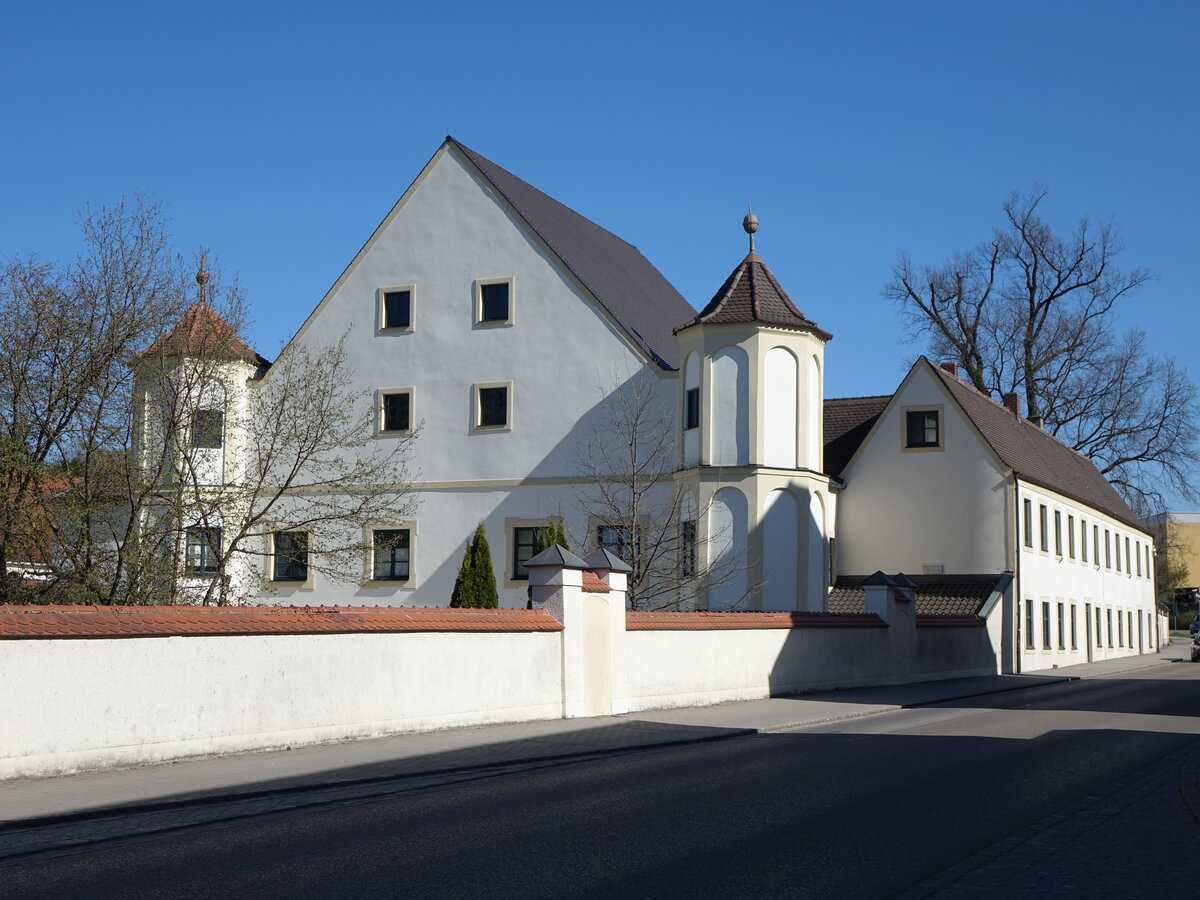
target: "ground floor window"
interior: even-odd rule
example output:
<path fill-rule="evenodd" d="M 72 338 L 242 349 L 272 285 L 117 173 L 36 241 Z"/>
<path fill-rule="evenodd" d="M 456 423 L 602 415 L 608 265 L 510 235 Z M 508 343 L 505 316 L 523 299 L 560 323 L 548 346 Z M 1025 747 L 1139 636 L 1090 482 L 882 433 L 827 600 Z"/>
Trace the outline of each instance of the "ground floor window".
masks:
<path fill-rule="evenodd" d="M 679 572 L 682 577 L 693 577 L 697 571 L 697 557 L 696 542 L 697 536 L 695 520 L 685 520 L 680 523 L 680 549 Z M 829 543 L 832 549 L 832 538 Z"/>
<path fill-rule="evenodd" d="M 410 577 L 411 543 L 411 533 L 409 529 L 381 529 L 373 531 L 373 552 L 374 558 L 373 579 L 383 581 L 407 581 Z"/>
<path fill-rule="evenodd" d="M 186 550 L 185 569 L 188 574 L 210 575 L 218 571 L 220 557 L 222 550 L 222 536 L 220 528 L 188 527 L 186 531 Z"/>
<path fill-rule="evenodd" d="M 308 533 L 301 531 L 279 531 L 274 534 L 273 581 L 306 581 L 308 576 Z"/>
<path fill-rule="evenodd" d="M 1058 647 L 1061 651 L 1066 649 L 1065 636 L 1065 624 L 1064 603 L 1057 603 L 1057 623 Z"/>
<path fill-rule="evenodd" d="M 598 547 L 609 551 L 627 563 L 632 564 L 640 548 L 640 537 L 632 533 L 629 529 L 619 525 L 598 525 L 596 541 Z"/>
<path fill-rule="evenodd" d="M 1025 643 L 1026 649 L 1035 649 L 1034 622 L 1034 606 L 1033 601 L 1027 600 L 1025 604 L 1026 610 L 1025 624 L 1026 630 L 1026 638 Z"/>
<path fill-rule="evenodd" d="M 1070 623 L 1071 645 L 1072 650 L 1078 650 L 1077 631 L 1077 606 L 1071 603 L 1070 610 L 1070 615 L 1071 619 Z"/>
<path fill-rule="evenodd" d="M 533 556 L 545 530 L 544 526 L 522 526 L 513 528 L 512 580 L 528 580 L 529 574 L 525 564 Z"/>
<path fill-rule="evenodd" d="M 1108 638 L 1107 645 L 1110 650 L 1113 646 L 1112 609 L 1106 610 L 1107 631 Z"/>

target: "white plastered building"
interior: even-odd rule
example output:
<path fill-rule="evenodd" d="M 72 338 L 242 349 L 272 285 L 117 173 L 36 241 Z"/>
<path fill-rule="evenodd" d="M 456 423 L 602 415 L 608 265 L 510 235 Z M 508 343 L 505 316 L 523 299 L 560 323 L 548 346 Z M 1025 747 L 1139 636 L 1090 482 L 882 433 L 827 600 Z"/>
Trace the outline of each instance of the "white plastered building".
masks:
<path fill-rule="evenodd" d="M 448 137 L 282 351 L 315 350 L 343 340 L 354 366 L 354 388 L 374 406 L 375 440 L 386 443 L 419 428 L 413 460 L 418 507 L 410 519 L 373 525 L 406 538 L 384 579 L 371 559 L 359 583 L 335 583 L 316 576 L 273 578 L 268 546 L 266 590 L 252 599 L 270 604 L 446 605 L 466 543 L 477 522 L 487 525 L 502 606 L 525 606 L 528 559 L 536 530 L 559 517 L 594 550 L 604 525 L 577 508 L 580 444 L 605 431 L 605 393 L 632 379 L 642 379 L 671 411 L 678 444 L 678 482 L 690 490 L 699 553 L 737 560 L 738 575 L 709 593 L 709 608 L 861 611 L 864 578 L 876 572 L 904 573 L 916 581 L 917 613 L 989 617 L 1001 638 L 1003 671 L 1032 670 L 1157 647 L 1150 536 L 1093 465 L 1048 434 L 926 361 L 919 361 L 893 395 L 830 400 L 824 397 L 824 353 L 831 336 L 800 311 L 752 248 L 699 315 L 634 247 Z M 233 398 L 272 378 L 270 368 L 241 352 Z M 236 472 L 237 435 L 226 435 L 224 472 Z"/>

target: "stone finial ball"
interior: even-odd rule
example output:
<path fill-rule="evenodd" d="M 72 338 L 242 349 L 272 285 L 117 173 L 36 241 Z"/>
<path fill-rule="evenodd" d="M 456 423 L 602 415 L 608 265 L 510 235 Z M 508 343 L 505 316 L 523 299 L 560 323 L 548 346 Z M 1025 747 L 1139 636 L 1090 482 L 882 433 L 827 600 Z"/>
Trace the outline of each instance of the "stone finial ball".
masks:
<path fill-rule="evenodd" d="M 756 232 L 758 228 L 758 217 L 752 213 L 748 213 L 744 218 L 743 223 L 743 228 L 748 234 L 752 234 Z"/>
<path fill-rule="evenodd" d="M 197 271 L 195 278 L 197 284 L 204 285 L 209 281 L 209 274 L 203 268 Z"/>

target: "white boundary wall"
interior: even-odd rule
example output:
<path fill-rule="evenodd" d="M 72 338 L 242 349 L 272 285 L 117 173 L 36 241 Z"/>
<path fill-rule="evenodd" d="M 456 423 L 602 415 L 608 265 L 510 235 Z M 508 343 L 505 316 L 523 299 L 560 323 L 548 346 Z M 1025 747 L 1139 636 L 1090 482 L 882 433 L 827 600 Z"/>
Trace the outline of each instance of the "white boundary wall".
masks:
<path fill-rule="evenodd" d="M 0 646 L 0 779 L 40 776 L 198 756 L 478 724 L 562 717 L 561 637 L 559 632 L 491 633 L 413 633 L 4 640 Z"/>

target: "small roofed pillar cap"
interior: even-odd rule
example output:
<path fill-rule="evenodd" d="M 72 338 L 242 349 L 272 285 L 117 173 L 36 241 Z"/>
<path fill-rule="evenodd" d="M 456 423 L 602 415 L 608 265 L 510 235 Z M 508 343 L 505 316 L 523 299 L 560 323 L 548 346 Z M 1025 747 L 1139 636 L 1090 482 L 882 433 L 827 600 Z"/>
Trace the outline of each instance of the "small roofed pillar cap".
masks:
<path fill-rule="evenodd" d="M 530 558 L 525 564 L 525 568 L 556 567 L 581 570 L 590 568 L 585 561 L 569 551 L 557 545 L 552 546 Z"/>
<path fill-rule="evenodd" d="M 587 567 L 596 571 L 604 570 L 614 572 L 632 573 L 632 567 L 619 557 L 604 548 L 599 548 L 584 559 Z"/>

